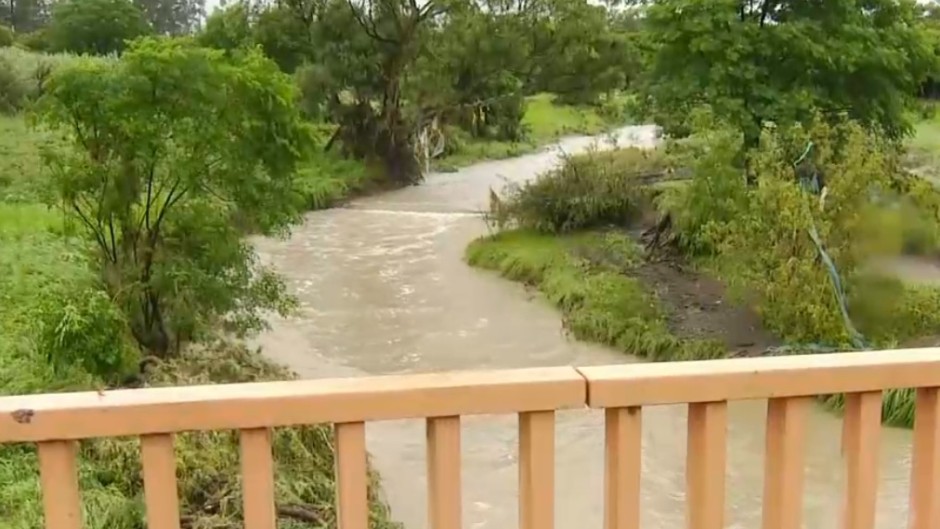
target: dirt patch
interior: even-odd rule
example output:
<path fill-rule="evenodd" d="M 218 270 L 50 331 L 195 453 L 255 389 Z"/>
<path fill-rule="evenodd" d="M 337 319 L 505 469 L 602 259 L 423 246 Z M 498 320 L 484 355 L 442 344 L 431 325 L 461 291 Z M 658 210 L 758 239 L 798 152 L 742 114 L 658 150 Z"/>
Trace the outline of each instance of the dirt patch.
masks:
<path fill-rule="evenodd" d="M 766 355 L 770 349 L 780 346 L 782 342 L 764 328 L 757 313 L 745 305 L 731 302 L 727 296 L 727 289 L 719 280 L 689 268 L 673 248 L 672 244 L 661 245 L 651 254 L 646 240 L 649 230 L 632 229 L 621 232 L 646 249 L 644 255 L 626 256 L 615 249 L 597 246 L 587 246 L 572 248 L 577 256 L 590 262 L 638 279 L 652 292 L 656 294 L 665 313 L 670 332 L 677 337 L 687 339 L 714 340 L 724 344 L 730 357 Z"/>
<path fill-rule="evenodd" d="M 764 329 L 758 316 L 752 309 L 727 301 L 725 287 L 720 281 L 688 269 L 673 261 L 646 262 L 633 271 L 633 275 L 644 281 L 650 289 L 656 293 L 667 314 L 670 330 L 677 336 L 682 338 L 718 340 L 726 345 L 730 356 L 752 356 L 763 354 L 767 349 L 779 345 L 780 341 Z"/>

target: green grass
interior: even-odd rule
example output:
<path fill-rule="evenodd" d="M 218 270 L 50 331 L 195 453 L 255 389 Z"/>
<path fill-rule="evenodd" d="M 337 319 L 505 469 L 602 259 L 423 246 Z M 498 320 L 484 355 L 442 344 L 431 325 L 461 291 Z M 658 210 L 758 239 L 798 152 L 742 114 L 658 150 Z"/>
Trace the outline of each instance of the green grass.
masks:
<path fill-rule="evenodd" d="M 528 134 L 524 141 L 516 142 L 472 139 L 464 136 L 457 151 L 435 160 L 433 164 L 437 170 L 454 170 L 483 160 L 502 159 L 517 156 L 535 151 L 541 147 L 568 135 L 582 134 L 587 135 L 599 134 L 617 126 L 626 125 L 627 119 L 622 112 L 606 116 L 602 114 L 603 107 L 565 105 L 555 102 L 553 94 L 538 94 L 527 98 L 526 112 L 523 118 L 523 125 Z M 613 105 L 626 106 L 626 98 L 619 96 L 614 100 Z"/>
<path fill-rule="evenodd" d="M 40 149 L 46 139 L 46 135 L 28 126 L 23 116 L 0 116 L 0 202 L 34 202 L 38 201 L 44 187 Z"/>
<path fill-rule="evenodd" d="M 666 361 L 719 358 L 725 355 L 723 345 L 713 341 L 680 339 L 669 332 L 665 313 L 655 295 L 647 291 L 641 281 L 629 275 L 629 269 L 639 263 L 641 250 L 625 236 L 611 233 L 589 232 L 556 237 L 528 231 L 509 231 L 474 241 L 467 249 L 466 258 L 469 265 L 496 271 L 506 278 L 538 288 L 547 300 L 562 311 L 565 326 L 576 338 L 608 345 L 630 354 L 656 361 Z M 584 249 L 600 249 L 606 256 L 604 265 L 579 257 Z"/>

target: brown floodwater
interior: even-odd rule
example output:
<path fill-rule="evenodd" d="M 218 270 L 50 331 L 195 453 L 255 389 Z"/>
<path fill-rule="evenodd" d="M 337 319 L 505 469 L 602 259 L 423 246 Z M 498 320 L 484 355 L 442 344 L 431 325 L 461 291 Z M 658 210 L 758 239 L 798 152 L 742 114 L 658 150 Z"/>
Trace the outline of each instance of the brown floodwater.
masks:
<path fill-rule="evenodd" d="M 462 260 L 465 245 L 488 230 L 477 213 L 487 208 L 489 189 L 529 179 L 555 165 L 561 152 L 577 152 L 597 143 L 600 149 L 611 146 L 609 139 L 569 138 L 540 153 L 474 165 L 454 173 L 431 174 L 422 185 L 356 201 L 348 207 L 310 213 L 289 239 L 256 239 L 257 251 L 284 274 L 302 304 L 296 317 L 272 320 L 272 329 L 257 340 L 268 356 L 308 378 L 527 367 L 630 363 L 638 360 L 603 347 L 574 341 L 563 335 L 559 313 L 522 287 L 466 265 Z M 511 529 L 517 527 L 517 422 L 514 416 L 464 418 L 462 467 L 465 528 Z M 556 526 L 560 529 L 586 529 L 602 527 L 603 447 L 603 416 L 597 412 L 578 410 L 559 413 L 556 431 Z M 678 405 L 645 409 L 641 525 L 649 529 L 677 529 L 684 526 L 685 408 Z M 422 421 L 392 421 L 367 425 L 368 446 L 394 517 L 409 529 L 426 528 L 425 434 Z M 733 402 L 729 410 L 726 528 L 760 528 L 763 468 L 765 402 Z M 810 416 L 805 495 L 805 528 L 837 528 L 843 472 L 840 450 L 841 420 L 817 408 Z M 884 428 L 882 442 L 878 529 L 897 529 L 907 524 L 911 432 Z M 656 142 L 652 126 L 622 128 L 616 143 L 650 146 Z"/>

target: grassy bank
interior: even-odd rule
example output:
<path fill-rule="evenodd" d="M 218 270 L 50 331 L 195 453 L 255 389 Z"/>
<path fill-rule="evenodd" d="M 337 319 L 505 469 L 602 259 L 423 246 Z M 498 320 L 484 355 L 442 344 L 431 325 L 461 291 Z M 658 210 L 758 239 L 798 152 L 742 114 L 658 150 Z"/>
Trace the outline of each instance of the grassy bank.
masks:
<path fill-rule="evenodd" d="M 87 265 L 87 246 L 65 226 L 62 214 L 43 205 L 49 188 L 40 153 L 49 138 L 27 125 L 24 115 L 0 116 L 0 395 L 89 390 L 126 385 L 179 385 L 288 379 L 291 373 L 269 362 L 258 351 L 249 351 L 234 343 L 187 349 L 180 358 L 150 366 L 145 374 L 139 374 L 140 353 L 129 336 L 106 334 L 112 329 L 127 329 Z M 335 526 L 332 439 L 327 427 L 278 429 L 273 442 L 277 467 L 277 504 L 285 514 L 279 518 L 279 527 Z M 195 528 L 236 527 L 241 514 L 237 437 L 230 432 L 182 435 L 177 439 L 181 500 L 186 523 Z M 87 526 L 96 529 L 143 529 L 145 517 L 138 443 L 134 440 L 103 440 L 83 443 L 80 477 Z M 361 163 L 318 150 L 296 173 L 295 190 L 305 209 L 322 209 L 378 186 L 375 173 Z M 35 448 L 28 446 L 2 446 L 0 456 L 0 528 L 31 529 L 41 527 L 41 504 Z M 591 132 L 602 129 L 601 119 L 587 110 L 556 106 L 547 98 L 536 98 L 529 118 L 539 142 L 576 131 Z M 33 91 L 41 88 L 32 75 L 37 55 L 17 52 L 16 73 Z M 375 486 L 372 498 L 372 527 L 381 529 L 393 527 Z M 472 163 L 487 153 L 465 154 L 462 163 Z M 109 376 L 96 375 L 106 365 Z M 69 61 L 64 55 L 55 61 Z"/>
<path fill-rule="evenodd" d="M 630 239 L 618 233 L 590 232 L 553 236 L 525 230 L 505 232 L 475 241 L 467 248 L 466 259 L 470 265 L 496 271 L 504 277 L 538 288 L 547 300 L 561 310 L 565 327 L 577 338 L 611 346 L 626 353 L 656 361 L 710 359 L 724 356 L 724 350 L 720 343 L 711 340 L 685 339 L 673 335 L 669 330 L 666 313 L 655 295 L 629 273 L 642 263 L 642 250 Z"/>
<path fill-rule="evenodd" d="M 48 137 L 28 126 L 24 116 L 0 116 L 0 395 L 92 390 L 120 386 L 157 386 L 222 383 L 290 379 L 293 374 L 238 344 L 222 343 L 191 348 L 175 359 L 150 365 L 143 375 L 140 370 L 141 357 L 119 313 L 98 284 L 99 280 L 87 265 L 87 245 L 65 225 L 62 214 L 43 205 L 49 187 L 40 152 Z M 185 527 L 199 528 L 237 527 L 241 524 L 241 492 L 238 441 L 235 431 L 179 435 L 176 441 L 180 495 Z M 279 527 L 332 526 L 336 524 L 332 434 L 327 426 L 277 429 L 274 440 Z M 131 439 L 106 439 L 82 443 L 79 476 L 86 527 L 97 529 L 142 529 L 146 526 L 138 441 Z M 39 529 L 43 524 L 37 456 L 34 445 L 2 445 L 0 449 L 0 529 Z M 369 184 L 368 174 L 362 165 L 319 152 L 300 172 L 296 180 L 298 195 L 310 209 L 326 207 Z M 394 527 L 374 485 L 372 492 L 372 526 L 385 529 Z M 122 329 L 116 337 L 110 330 Z M 106 366 L 108 376 L 99 375 Z"/>
<path fill-rule="evenodd" d="M 84 264 L 81 244 L 63 233 L 61 216 L 36 203 L 0 201 L 0 395 L 97 389 L 115 384 L 179 385 L 289 379 L 293 375 L 263 358 L 259 353 L 230 343 L 189 350 L 181 358 L 151 366 L 143 380 L 136 380 L 138 358 L 131 352 L 126 357 L 123 381 L 103 380 L 84 369 L 79 359 L 54 362 L 43 353 L 40 342 L 50 329 L 44 327 L 51 312 L 62 309 L 83 318 L 82 292 L 96 280 Z M 177 445 L 182 509 L 192 527 L 232 527 L 240 524 L 241 510 L 237 435 L 233 432 L 179 435 Z M 145 517 L 138 442 L 126 439 L 111 439 L 82 443 L 80 480 L 87 527 L 94 529 L 144 529 Z M 335 525 L 332 439 L 327 427 L 279 429 L 274 438 L 278 505 L 311 514 L 324 526 Z M 42 523 L 38 465 L 34 446 L 0 445 L 0 527 L 7 529 L 40 529 Z M 36 195 L 33 182 L 20 179 L 5 188 L 8 196 L 26 200 Z M 373 527 L 393 528 L 383 503 L 373 494 Z M 286 516 L 280 518 L 280 527 L 311 527 L 311 523 Z M 67 327 L 50 331 L 64 340 L 71 340 Z M 64 319 L 77 327 L 92 323 Z M 74 343 L 76 348 L 94 344 Z"/>
<path fill-rule="evenodd" d="M 829 177 L 826 203 L 810 195 L 791 179 L 793 155 L 772 143 L 761 154 L 760 186 L 746 186 L 734 164 L 737 150 L 734 134 L 707 138 L 711 149 L 688 156 L 682 145 L 643 154 L 634 149 L 578 155 L 529 184 L 511 189 L 493 205 L 490 217 L 503 232 L 473 242 L 467 249 L 468 263 L 537 287 L 562 313 L 567 326 L 577 338 L 598 342 L 653 361 L 719 358 L 740 353 L 722 346 L 753 335 L 763 346 L 751 348 L 744 354 L 799 354 L 853 349 L 854 336 L 841 316 L 829 275 L 807 230 L 815 224 L 845 286 L 851 318 L 864 338 L 864 348 L 890 348 L 923 341 L 940 334 L 940 288 L 910 285 L 865 267 L 872 257 L 897 255 L 906 249 L 909 220 L 897 205 L 910 197 L 891 195 L 888 201 L 872 200 L 868 186 L 890 189 L 891 155 L 850 125 L 814 131 L 819 144 L 826 145 L 830 135 L 852 139 L 846 145 L 857 154 L 847 158 L 820 158 L 818 164 Z M 911 426 L 914 401 L 911 390 L 886 391 L 882 415 L 887 424 Z M 692 179 L 665 186 L 637 180 L 636 175 L 672 175 L 677 164 L 690 167 Z M 611 239 L 611 230 L 647 228 L 648 256 L 622 234 Z M 717 320 L 683 314 L 683 306 L 698 306 L 706 316 L 735 305 L 743 311 Z M 654 269 L 661 262 L 679 262 L 696 277 L 692 290 L 681 274 Z M 707 283 L 717 283 L 718 302 L 705 303 L 695 295 Z M 841 396 L 824 397 L 825 405 L 839 410 Z M 916 201 L 909 206 L 929 216 L 931 210 Z M 711 329 L 704 337 L 688 330 Z M 761 331 L 746 335 L 753 322 Z M 652 222 L 666 214 L 669 222 Z"/>
<path fill-rule="evenodd" d="M 574 106 L 557 103 L 552 94 L 541 94 L 528 97 L 523 122 L 527 135 L 524 141 L 514 142 L 473 139 L 466 135 L 462 135 L 454 141 L 457 145 L 454 151 L 434 161 L 433 165 L 436 169 L 445 171 L 454 170 L 483 160 L 508 158 L 532 152 L 567 135 L 583 134 L 588 135 L 600 134 L 615 127 L 629 124 L 626 109 L 628 99 L 623 96 L 618 96 L 605 105 L 595 106 Z"/>
<path fill-rule="evenodd" d="M 560 310 L 565 328 L 577 339 L 607 345 L 625 353 L 652 361 L 710 360 L 728 357 L 730 352 L 720 341 L 682 338 L 672 333 L 661 300 L 633 272 L 642 262 L 642 250 L 631 240 L 622 235 L 597 231 L 556 236 L 515 229 L 475 240 L 466 249 L 466 261 L 472 266 L 497 272 L 505 278 L 537 288 L 545 300 Z M 885 392 L 882 408 L 883 422 L 889 426 L 913 427 L 915 395 L 911 389 L 893 389 Z M 843 395 L 828 395 L 818 399 L 825 407 L 838 412 L 844 408 Z M 795 347 L 777 350 L 810 355 L 811 348 Z M 598 254 L 605 256 L 601 263 L 597 259 Z"/>

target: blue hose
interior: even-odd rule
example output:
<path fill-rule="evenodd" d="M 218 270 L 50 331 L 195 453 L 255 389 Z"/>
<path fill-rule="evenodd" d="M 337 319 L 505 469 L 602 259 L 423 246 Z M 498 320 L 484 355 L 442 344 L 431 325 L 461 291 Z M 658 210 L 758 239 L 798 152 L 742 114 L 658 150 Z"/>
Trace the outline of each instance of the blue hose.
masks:
<path fill-rule="evenodd" d="M 848 313 L 846 297 L 840 275 L 832 259 L 826 251 L 818 233 L 813 217 L 809 215 L 811 225 L 807 232 L 816 247 L 822 261 L 827 269 L 845 327 L 853 346 L 858 349 L 864 349 L 868 347 L 864 338 L 854 325 Z M 821 192 L 818 175 L 814 170 L 809 178 L 801 178 L 801 184 L 804 189 L 815 195 Z M 807 158 L 815 145 L 810 141 L 801 155 L 793 164 L 795 168 Z"/>

